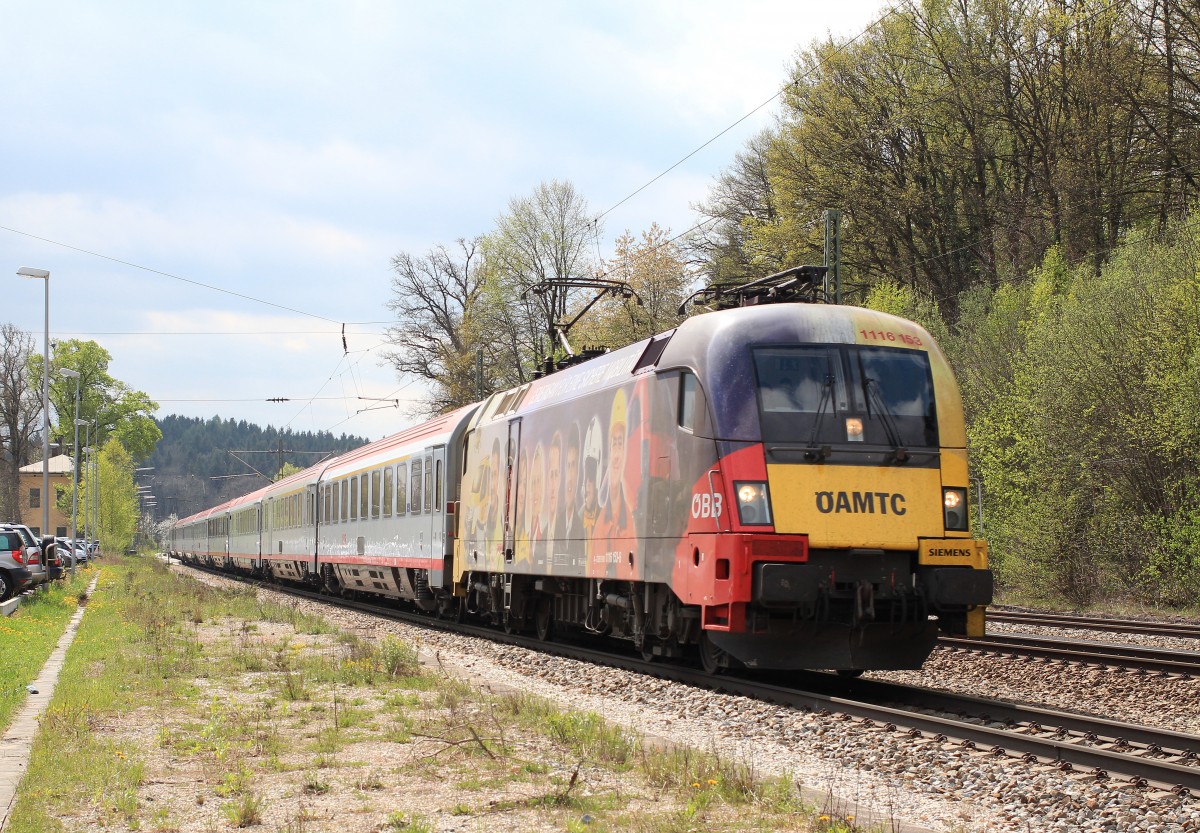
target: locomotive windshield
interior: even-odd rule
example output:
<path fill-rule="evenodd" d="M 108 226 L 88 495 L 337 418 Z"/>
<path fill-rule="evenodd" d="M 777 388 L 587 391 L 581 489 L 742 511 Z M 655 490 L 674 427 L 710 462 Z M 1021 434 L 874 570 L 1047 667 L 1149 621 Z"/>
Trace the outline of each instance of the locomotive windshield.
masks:
<path fill-rule="evenodd" d="M 760 348 L 753 351 L 758 384 L 763 441 L 789 444 L 843 446 L 854 444 L 917 448 L 936 448 L 939 442 L 931 372 L 927 353 L 903 348 L 849 345 L 815 345 Z"/>

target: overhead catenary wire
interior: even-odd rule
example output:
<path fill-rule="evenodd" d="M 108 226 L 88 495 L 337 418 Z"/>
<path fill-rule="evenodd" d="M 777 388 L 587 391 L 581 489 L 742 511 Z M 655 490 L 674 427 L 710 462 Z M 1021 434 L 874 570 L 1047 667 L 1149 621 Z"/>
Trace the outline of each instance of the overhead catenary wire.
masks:
<path fill-rule="evenodd" d="M 826 63 L 823 59 L 819 64 L 800 76 L 792 79 L 768 98 L 667 168 L 596 216 L 592 221 L 594 225 L 617 208 L 642 192 L 757 113 L 777 100 L 789 89 L 800 83 Z M 854 37 L 835 46 L 834 54 L 843 51 L 856 43 L 904 7 L 910 7 L 910 0 L 905 0 L 900 3 L 889 7 Z"/>
<path fill-rule="evenodd" d="M 297 314 L 336 324 L 342 323 L 331 318 L 271 301 L 178 275 L 112 256 L 97 252 L 14 228 L 0 225 L 0 230 L 20 235 L 91 256 L 203 288 L 280 309 Z"/>

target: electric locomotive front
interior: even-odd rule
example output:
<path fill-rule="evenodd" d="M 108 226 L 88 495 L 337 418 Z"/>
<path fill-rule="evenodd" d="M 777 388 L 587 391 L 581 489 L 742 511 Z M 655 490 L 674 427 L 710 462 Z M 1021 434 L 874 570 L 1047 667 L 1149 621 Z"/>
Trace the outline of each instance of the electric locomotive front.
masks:
<path fill-rule="evenodd" d="M 677 551 L 673 582 L 683 601 L 701 606 L 701 643 L 707 663 L 721 665 L 731 656 L 750 666 L 781 668 L 890 669 L 919 667 L 931 651 L 938 631 L 982 635 L 984 608 L 993 594 L 985 542 L 970 537 L 966 443 L 960 396 L 947 361 L 927 332 L 911 321 L 861 308 L 791 304 L 737 309 L 692 319 L 672 337 L 659 366 L 680 365 L 695 373 L 692 408 L 706 413 L 693 430 L 716 444 L 716 461 L 694 458 L 683 475 L 692 485 L 692 522 Z"/>

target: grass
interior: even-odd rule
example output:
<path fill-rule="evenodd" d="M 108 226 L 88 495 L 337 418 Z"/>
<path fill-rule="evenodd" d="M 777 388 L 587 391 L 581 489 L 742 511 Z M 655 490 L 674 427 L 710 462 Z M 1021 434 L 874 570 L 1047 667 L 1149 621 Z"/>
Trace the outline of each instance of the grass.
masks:
<path fill-rule="evenodd" d="M 66 628 L 77 607 L 80 595 L 85 592 L 95 573 L 92 568 L 79 569 L 70 581 L 57 581 L 48 586 L 44 585 L 31 597 L 27 597 L 11 617 L 0 618 L 0 730 L 7 728 L 28 695 L 27 686 L 35 680 Z"/>
<path fill-rule="evenodd" d="M 838 833 L 861 830 L 847 816 L 805 804 L 789 778 L 762 778 L 747 764 L 684 748 L 656 750 L 634 732 L 525 694 L 486 696 L 458 679 L 420 671 L 413 648 L 394 639 L 367 643 L 289 605 L 262 604 L 250 591 L 218 591 L 179 577 L 149 558 L 107 562 L 43 723 L 8 829 L 13 833 L 48 833 L 83 828 L 174 831 L 179 819 L 202 820 L 210 830 L 250 828 L 298 833 L 316 827 L 315 805 L 322 805 L 327 818 L 361 818 L 354 829 L 425 831 L 498 813 L 528 829 L 681 833 L 692 830 L 790 830 Z M 157 783 L 190 785 L 185 789 L 151 793 Z M 450 796 L 430 803 L 429 794 Z"/>

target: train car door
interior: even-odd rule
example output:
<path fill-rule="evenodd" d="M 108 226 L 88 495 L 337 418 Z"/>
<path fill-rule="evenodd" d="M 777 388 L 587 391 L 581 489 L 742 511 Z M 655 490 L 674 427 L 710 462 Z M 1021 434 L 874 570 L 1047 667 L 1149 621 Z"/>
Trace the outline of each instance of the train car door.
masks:
<path fill-rule="evenodd" d="M 317 485 L 314 483 L 307 486 L 305 490 L 305 503 L 303 515 L 303 527 L 302 536 L 312 536 L 309 542 L 308 550 L 312 558 L 309 568 L 310 572 L 315 575 L 320 571 L 317 565 L 317 509 L 318 505 L 317 496 Z"/>
<path fill-rule="evenodd" d="M 445 446 L 437 446 L 427 451 L 426 460 L 431 467 L 427 468 L 426 475 L 428 482 L 426 488 L 432 491 L 431 506 L 430 557 L 438 561 L 438 566 L 431 569 L 430 582 L 432 586 L 438 587 L 442 586 L 446 569 L 450 568 L 446 530 L 448 519 L 446 513 L 446 474 L 445 469 L 446 451 Z"/>
<path fill-rule="evenodd" d="M 515 549 L 515 530 L 517 522 L 518 491 L 519 475 L 518 469 L 519 461 L 521 424 L 522 420 L 518 417 L 509 421 L 505 473 L 506 481 L 505 491 L 506 497 L 504 509 L 504 535 L 503 542 L 504 560 L 506 565 L 513 564 Z"/>

